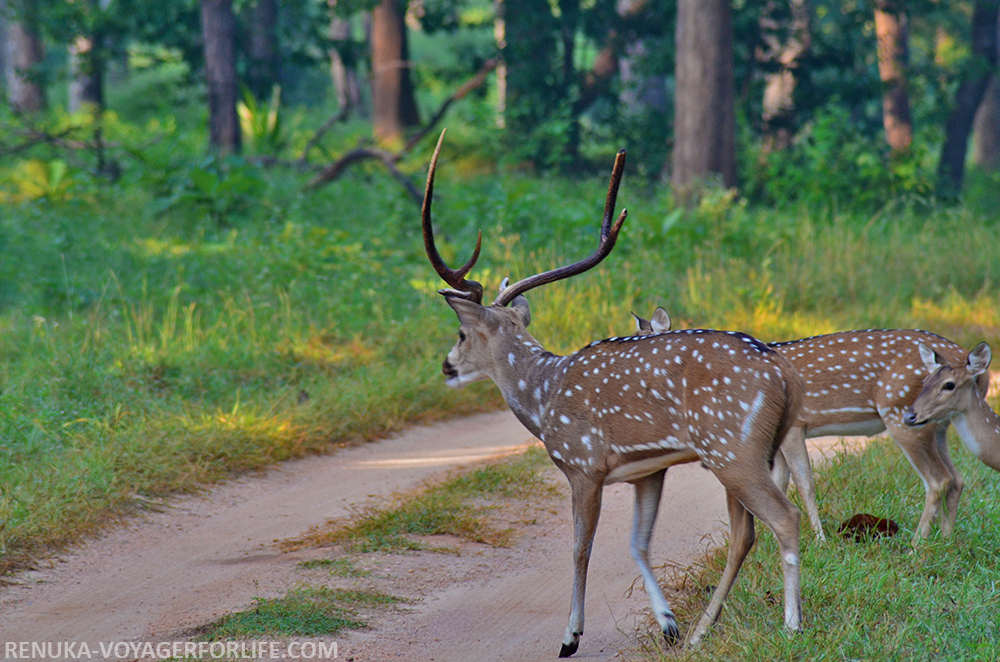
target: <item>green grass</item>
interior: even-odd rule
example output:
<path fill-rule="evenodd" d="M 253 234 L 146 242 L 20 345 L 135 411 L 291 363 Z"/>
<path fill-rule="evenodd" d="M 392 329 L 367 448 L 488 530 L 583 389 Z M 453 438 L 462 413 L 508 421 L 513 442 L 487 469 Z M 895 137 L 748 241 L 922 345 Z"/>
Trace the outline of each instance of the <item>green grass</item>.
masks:
<path fill-rule="evenodd" d="M 428 546 L 414 537 L 418 536 L 455 535 L 471 541 L 506 547 L 514 532 L 509 528 L 498 528 L 489 515 L 498 508 L 497 499 L 524 499 L 534 497 L 555 496 L 559 490 L 542 478 L 542 470 L 548 466 L 548 456 L 542 447 L 535 446 L 507 461 L 487 465 L 452 477 L 441 482 L 429 484 L 414 492 L 394 494 L 388 501 L 360 507 L 347 520 L 330 522 L 309 532 L 301 538 L 283 542 L 284 549 L 294 549 L 309 546 L 346 543 L 350 551 L 357 552 L 420 550 L 448 551 Z"/>
<path fill-rule="evenodd" d="M 502 407 L 498 392 L 487 382 L 454 392 L 443 385 L 439 365 L 453 338 L 457 320 L 434 290 L 441 286 L 422 253 L 417 209 L 379 169 L 359 168 L 311 196 L 299 191 L 307 176 L 285 171 L 186 163 L 159 143 L 150 148 L 146 170 L 129 161 L 119 183 L 98 188 L 81 183 L 56 195 L 3 205 L 0 237 L 0 571 L 20 567 L 47 550 L 78 540 L 158 498 L 290 458 L 380 437 L 409 424 Z M 726 195 L 710 196 L 696 211 L 675 211 L 666 193 L 627 177 L 618 200 L 631 212 L 614 253 L 593 272 L 531 292 L 534 334 L 553 351 L 570 352 L 597 338 L 632 332 L 630 310 L 646 314 L 656 305 L 666 306 L 678 327 L 710 326 L 746 330 L 770 341 L 847 328 L 922 326 L 970 346 L 981 340 L 1000 344 L 1000 223 L 980 207 L 942 207 L 896 202 L 874 216 L 837 208 L 756 209 Z M 477 228 L 484 229 L 484 252 L 474 274 L 493 292 L 504 275 L 517 278 L 585 256 L 593 250 L 607 182 L 500 173 L 484 176 L 446 150 L 439 171 L 435 212 L 442 254 L 454 264 L 470 253 Z M 163 202 L 198 170 L 236 184 L 207 197 L 186 193 L 172 206 Z"/>
<path fill-rule="evenodd" d="M 375 591 L 346 590 L 323 587 L 302 586 L 291 591 L 284 597 L 271 599 L 257 598 L 252 608 L 245 611 L 228 614 L 220 619 L 199 629 L 199 639 L 213 641 L 228 640 L 260 636 L 304 636 L 311 637 L 336 635 L 347 629 L 364 629 L 368 624 L 359 613 L 360 610 L 384 609 L 402 602 L 400 598 Z"/>
<path fill-rule="evenodd" d="M 307 560 L 298 565 L 304 569 L 325 569 L 333 576 L 346 578 L 367 576 L 370 572 L 358 568 L 356 561 L 350 557 L 343 557 L 339 558 L 322 558 Z"/>
<path fill-rule="evenodd" d="M 659 641 L 651 636 L 643 640 L 634 659 L 699 661 L 704 660 L 992 660 L 1000 658 L 1000 630 L 996 629 L 1000 603 L 994 559 L 1000 546 L 1000 483 L 995 472 L 974 458 L 952 439 L 952 455 L 966 482 L 954 537 L 942 540 L 935 526 L 929 540 L 911 546 L 911 538 L 923 508 L 923 485 L 892 441 L 876 441 L 860 454 L 842 454 L 816 473 L 820 508 L 830 540 L 822 545 L 806 532 L 802 537 L 802 588 L 804 631 L 791 636 L 783 631 L 782 583 L 776 541 L 768 529 L 757 523 L 758 542 L 744 565 L 715 629 L 697 650 L 663 652 Z M 709 589 L 717 583 L 726 560 L 722 549 L 707 556 L 705 567 L 686 576 L 686 587 L 676 601 L 680 623 L 690 627 L 707 601 Z M 897 520 L 901 528 L 897 537 L 860 543 L 845 540 L 835 534 L 839 524 L 860 511 Z"/>

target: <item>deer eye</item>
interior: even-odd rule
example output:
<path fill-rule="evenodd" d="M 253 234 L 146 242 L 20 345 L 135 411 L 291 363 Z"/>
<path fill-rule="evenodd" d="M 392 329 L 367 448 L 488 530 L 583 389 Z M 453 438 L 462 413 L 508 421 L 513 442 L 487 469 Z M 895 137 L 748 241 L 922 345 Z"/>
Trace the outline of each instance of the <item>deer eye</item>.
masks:
<path fill-rule="evenodd" d="M 463 331 L 459 330 L 458 334 L 459 342 L 464 342 L 466 339 L 466 335 Z"/>
<path fill-rule="evenodd" d="M 950 381 L 943 383 L 942 390 L 949 391 L 950 391 L 954 390 L 956 386 L 954 382 Z"/>

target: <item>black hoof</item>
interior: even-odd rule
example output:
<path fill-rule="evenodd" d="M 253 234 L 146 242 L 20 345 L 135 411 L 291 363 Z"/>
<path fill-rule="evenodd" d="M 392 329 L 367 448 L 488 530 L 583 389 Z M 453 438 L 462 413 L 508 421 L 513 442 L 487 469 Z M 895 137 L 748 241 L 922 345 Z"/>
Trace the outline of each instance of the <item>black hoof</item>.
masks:
<path fill-rule="evenodd" d="M 559 658 L 567 658 L 573 655 L 577 651 L 579 646 L 578 642 L 575 642 L 571 644 L 563 644 L 559 654 Z"/>
<path fill-rule="evenodd" d="M 663 629 L 663 635 L 667 645 L 672 646 L 677 644 L 680 640 L 680 631 L 673 617 L 668 615 L 667 622 Z"/>

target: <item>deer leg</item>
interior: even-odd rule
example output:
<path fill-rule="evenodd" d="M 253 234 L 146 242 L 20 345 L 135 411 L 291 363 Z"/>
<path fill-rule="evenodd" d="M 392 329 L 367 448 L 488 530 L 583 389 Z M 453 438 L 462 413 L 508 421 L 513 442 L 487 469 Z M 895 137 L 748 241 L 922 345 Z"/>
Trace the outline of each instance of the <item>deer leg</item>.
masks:
<path fill-rule="evenodd" d="M 888 418 L 883 414 L 883 419 L 889 432 L 922 480 L 925 490 L 925 506 L 914 535 L 914 543 L 929 536 L 931 524 L 938 515 L 944 498 L 945 504 L 953 487 L 953 476 L 949 469 L 950 457 L 947 464 L 942 458 L 938 451 L 934 430 L 927 426 L 923 428 L 905 428 L 898 416 Z M 945 533 L 944 526 L 941 533 Z"/>
<path fill-rule="evenodd" d="M 570 615 L 559 656 L 561 658 L 569 657 L 577 651 L 584 626 L 584 608 L 587 574 L 594 536 L 600 515 L 602 495 L 602 484 L 581 475 L 569 476 L 571 489 L 572 507 L 574 523 L 574 580 Z"/>
<path fill-rule="evenodd" d="M 739 481 L 727 480 L 727 487 L 740 501 L 747 510 L 767 525 L 773 532 L 778 542 L 784 580 L 784 618 L 786 628 L 793 631 L 801 630 L 801 622 L 799 524 L 799 512 L 783 493 L 763 473 L 757 478 L 744 467 L 744 479 Z"/>
<path fill-rule="evenodd" d="M 727 562 L 722 576 L 709 604 L 706 608 L 696 627 L 687 642 L 689 646 L 697 646 L 720 615 L 723 603 L 729 592 L 742 564 L 754 543 L 755 539 L 753 516 L 743 505 L 731 490 L 727 489 L 727 505 L 729 512 L 731 531 L 727 556 Z"/>
<path fill-rule="evenodd" d="M 952 478 L 945 499 L 945 506 L 941 513 L 941 533 L 946 537 L 952 535 L 957 518 L 957 513 L 960 499 L 964 486 L 964 481 L 951 460 L 947 442 L 947 435 L 948 423 L 941 423 L 935 426 L 934 434 L 935 444 L 938 454 Z"/>
<path fill-rule="evenodd" d="M 633 483 L 635 490 L 635 503 L 633 529 L 630 545 L 632 556 L 639 569 L 649 596 L 655 617 L 668 644 L 674 644 L 680 635 L 675 616 L 663 594 L 649 563 L 648 549 L 660 502 L 664 477 L 667 470 L 662 470 L 638 480 Z"/>
<path fill-rule="evenodd" d="M 777 469 L 779 456 L 786 462 L 796 487 L 804 502 L 810 523 L 818 541 L 824 542 L 825 538 L 816 500 L 813 472 L 805 440 L 804 427 L 793 427 L 786 435 L 780 448 L 780 452 L 775 456 L 775 469 Z M 775 481 L 781 491 L 785 493 L 787 486 L 787 476 L 784 487 Z M 774 477 L 774 469 L 771 476 Z"/>
<path fill-rule="evenodd" d="M 790 469 L 789 464 L 783 452 L 780 452 L 775 455 L 771 473 L 772 479 L 776 486 L 783 492 L 787 491 L 790 475 Z"/>

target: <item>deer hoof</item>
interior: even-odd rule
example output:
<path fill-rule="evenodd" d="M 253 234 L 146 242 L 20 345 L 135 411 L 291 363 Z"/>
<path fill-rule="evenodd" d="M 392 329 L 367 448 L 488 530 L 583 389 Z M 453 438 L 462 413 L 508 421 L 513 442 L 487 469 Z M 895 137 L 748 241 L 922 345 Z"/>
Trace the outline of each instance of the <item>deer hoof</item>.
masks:
<path fill-rule="evenodd" d="M 676 644 L 680 641 L 680 631 L 674 618 L 673 615 L 668 615 L 662 629 L 662 632 L 667 645 L 672 646 Z"/>
<path fill-rule="evenodd" d="M 562 644 L 561 649 L 559 654 L 559 658 L 567 658 L 573 655 L 578 649 L 579 643 L 579 639 L 570 644 Z"/>

